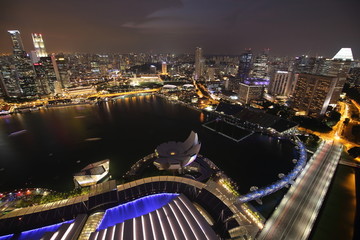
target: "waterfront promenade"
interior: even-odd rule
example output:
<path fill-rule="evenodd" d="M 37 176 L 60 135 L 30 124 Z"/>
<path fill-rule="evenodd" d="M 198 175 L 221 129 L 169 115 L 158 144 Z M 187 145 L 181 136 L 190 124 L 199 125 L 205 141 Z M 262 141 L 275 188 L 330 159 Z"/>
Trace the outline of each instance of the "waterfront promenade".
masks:
<path fill-rule="evenodd" d="M 320 146 L 318 150 L 310 160 L 304 170 L 289 190 L 271 217 L 266 223 L 264 228 L 257 239 L 262 240 L 278 239 L 279 240 L 285 239 L 300 240 L 304 240 L 308 238 L 327 192 L 329 186 L 339 161 L 340 155 L 342 150 L 342 146 L 332 141 L 326 141 Z"/>

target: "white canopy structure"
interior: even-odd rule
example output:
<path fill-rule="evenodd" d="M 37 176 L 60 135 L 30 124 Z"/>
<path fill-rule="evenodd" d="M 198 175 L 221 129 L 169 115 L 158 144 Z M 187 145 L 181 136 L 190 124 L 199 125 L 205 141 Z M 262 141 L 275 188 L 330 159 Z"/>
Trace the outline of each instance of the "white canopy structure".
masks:
<path fill-rule="evenodd" d="M 352 61 L 354 60 L 351 48 L 341 48 L 337 53 L 332 59 L 333 60 L 339 60 L 348 61 Z"/>

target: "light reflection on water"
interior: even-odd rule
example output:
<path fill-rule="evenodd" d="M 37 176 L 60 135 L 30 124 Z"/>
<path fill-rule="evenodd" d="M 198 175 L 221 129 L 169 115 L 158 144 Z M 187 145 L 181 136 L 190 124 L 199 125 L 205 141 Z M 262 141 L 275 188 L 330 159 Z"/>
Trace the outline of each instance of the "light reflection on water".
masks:
<path fill-rule="evenodd" d="M 352 225 L 355 218 L 356 208 L 356 189 L 355 172 L 353 171 L 348 171 L 347 173 L 346 171 L 344 178 L 342 182 L 340 182 L 340 187 L 343 188 L 346 193 L 346 197 L 348 200 L 347 206 L 348 210 L 349 211 L 345 211 L 345 218 L 349 220 L 349 224 L 351 224 Z"/>
<path fill-rule="evenodd" d="M 35 112 L 12 115 L 6 118 L 0 118 L 0 168 L 5 168 L 0 173 L 0 190 L 4 191 L 22 187 L 44 187 L 62 191 L 69 190 L 74 187 L 72 177 L 73 173 L 77 172 L 90 163 L 105 159 L 110 159 L 110 172 L 114 178 L 120 178 L 135 161 L 153 152 L 157 145 L 169 141 L 184 141 L 192 130 L 197 132 L 202 145 L 200 153 L 212 160 L 230 176 L 234 178 L 239 184 L 241 192 L 247 192 L 251 186 L 261 186 L 276 181 L 278 173 L 287 173 L 293 166 L 294 151 L 289 143 L 283 142 L 279 143 L 274 139 L 264 135 L 254 135 L 242 142 L 236 143 L 208 130 L 201 125 L 206 118 L 204 114 L 185 107 L 168 102 L 160 98 L 148 95 L 139 97 L 125 98 L 94 105 L 87 105 L 50 108 Z M 26 133 L 10 138 L 9 134 L 24 129 Z M 85 141 L 90 138 L 99 138 L 99 141 Z"/>

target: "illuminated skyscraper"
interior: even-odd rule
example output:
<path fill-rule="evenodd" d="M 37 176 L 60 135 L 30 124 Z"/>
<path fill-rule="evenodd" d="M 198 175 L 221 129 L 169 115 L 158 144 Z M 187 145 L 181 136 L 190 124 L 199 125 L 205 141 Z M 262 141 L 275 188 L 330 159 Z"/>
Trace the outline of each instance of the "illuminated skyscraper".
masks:
<path fill-rule="evenodd" d="M 156 74 L 157 70 L 156 66 L 154 65 L 150 65 L 150 74 Z"/>
<path fill-rule="evenodd" d="M 337 77 L 337 83 L 336 83 L 333 96 L 330 102 L 330 104 L 336 104 L 338 100 L 343 88 L 346 81 L 347 76 L 350 70 L 352 62 L 354 61 L 351 48 L 341 48 L 335 56 L 331 59 L 326 59 L 320 67 L 319 70 L 319 74 L 328 76 Z"/>
<path fill-rule="evenodd" d="M 68 57 L 66 57 L 63 55 L 57 55 L 55 64 L 53 63 L 54 66 L 57 79 L 58 80 L 60 79 L 62 88 L 63 87 L 68 87 L 70 83 L 70 69 Z"/>
<path fill-rule="evenodd" d="M 262 98 L 264 90 L 264 85 L 256 85 L 241 83 L 239 84 L 238 97 L 240 102 L 244 104 L 251 104 L 249 103 L 253 100 L 257 100 Z"/>
<path fill-rule="evenodd" d="M 167 75 L 167 63 L 166 62 L 162 62 L 162 75 Z"/>
<path fill-rule="evenodd" d="M 13 51 L 15 59 L 17 57 L 22 57 L 27 54 L 26 53 L 21 39 L 20 32 L 17 30 L 8 30 L 8 32 L 10 35 L 12 41 L 13 47 Z"/>
<path fill-rule="evenodd" d="M 1 74 L 0 81 L 1 81 L 0 86 L 2 93 L 3 96 L 10 97 L 15 97 L 20 95 L 20 86 L 19 88 L 18 82 L 16 78 L 16 73 L 15 66 L 11 64 L 11 60 L 10 59 L 0 58 L 0 76 Z"/>
<path fill-rule="evenodd" d="M 215 81 L 215 69 L 216 71 L 215 67 L 211 66 L 212 67 L 208 67 L 207 72 L 207 80 L 210 81 Z"/>
<path fill-rule="evenodd" d="M 251 75 L 251 77 L 257 78 L 268 79 L 268 55 L 269 49 L 265 49 L 264 52 L 256 57 L 253 64 L 253 69 Z"/>
<path fill-rule="evenodd" d="M 272 77 L 270 81 L 269 89 L 268 89 L 270 94 L 272 95 L 281 96 L 289 96 L 291 90 L 292 76 L 291 72 L 285 71 L 276 71 Z"/>
<path fill-rule="evenodd" d="M 33 42 L 37 57 L 39 58 L 42 57 L 47 57 L 47 54 L 44 43 L 42 36 L 42 34 L 34 33 L 30 34 L 32 35 Z"/>
<path fill-rule="evenodd" d="M 339 92 L 335 91 L 335 87 L 337 86 L 339 81 L 343 81 L 338 77 L 329 76 L 310 74 L 304 73 L 300 73 L 294 90 L 292 102 L 293 102 L 293 107 L 297 112 L 302 112 L 306 115 L 313 117 L 319 117 L 325 114 L 329 104 L 332 99 L 337 95 L 337 99 Z"/>
<path fill-rule="evenodd" d="M 203 53 L 202 48 L 198 47 L 197 47 L 195 51 L 195 80 L 197 80 L 203 75 L 204 69 L 204 64 L 205 62 L 203 58 Z"/>
<path fill-rule="evenodd" d="M 41 57 L 39 61 L 40 62 L 35 63 L 34 66 L 39 84 L 39 88 L 41 92 L 42 93 L 47 95 L 50 94 L 54 94 L 55 92 L 57 77 L 56 71 L 53 62 L 53 56 L 51 57 Z"/>
<path fill-rule="evenodd" d="M 252 63 L 252 59 L 253 55 L 251 51 L 251 49 L 244 49 L 246 50 L 240 57 L 238 73 L 238 76 L 241 82 L 243 82 L 247 77 L 248 79 L 251 69 Z"/>
<path fill-rule="evenodd" d="M 16 79 L 20 88 L 20 92 L 22 96 L 27 97 L 35 96 L 39 93 L 37 88 L 35 71 L 30 59 L 26 53 L 21 39 L 20 32 L 17 30 L 8 30 L 9 34 L 10 34 L 13 45 L 14 60 L 16 72 Z"/>

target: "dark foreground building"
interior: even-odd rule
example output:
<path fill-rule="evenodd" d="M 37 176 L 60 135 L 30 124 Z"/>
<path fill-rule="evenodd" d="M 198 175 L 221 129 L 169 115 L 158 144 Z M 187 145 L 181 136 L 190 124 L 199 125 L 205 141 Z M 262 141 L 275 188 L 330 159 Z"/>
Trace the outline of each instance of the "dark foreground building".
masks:
<path fill-rule="evenodd" d="M 141 174 L 137 174 L 143 167 L 152 166 L 158 171 L 153 163 L 161 156 L 153 153 L 135 163 L 127 174 L 136 179 L 118 186 L 114 180 L 91 186 L 88 194 L 55 202 L 19 209 L 0 216 L 0 240 L 17 240 L 42 239 L 46 240 L 89 239 L 93 240 L 134 239 L 251 239 L 262 229 L 265 220 L 250 204 L 238 202 L 239 195 L 233 188 L 230 180 L 213 162 L 201 156 L 181 166 L 178 176 L 160 174 L 152 177 L 140 178 Z M 178 146 L 190 146 L 184 149 L 190 159 L 197 153 L 200 146 L 196 134 L 192 133 L 188 140 Z"/>

